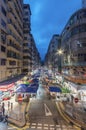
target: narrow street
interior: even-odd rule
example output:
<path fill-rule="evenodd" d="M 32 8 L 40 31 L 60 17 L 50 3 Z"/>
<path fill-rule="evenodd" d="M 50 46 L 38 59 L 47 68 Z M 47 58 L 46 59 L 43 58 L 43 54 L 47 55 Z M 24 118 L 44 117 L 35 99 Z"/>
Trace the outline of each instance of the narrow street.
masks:
<path fill-rule="evenodd" d="M 30 104 L 29 113 L 28 111 L 29 115 L 29 121 L 30 125 L 29 128 L 37 129 L 46 130 L 44 129 L 51 130 L 56 130 L 54 129 L 59 130 L 75 130 L 72 126 L 68 125 L 62 118 L 59 113 L 56 107 L 55 101 L 46 100 L 38 99 L 40 100 L 36 99 L 32 99 Z"/>
<path fill-rule="evenodd" d="M 75 130 L 75 128 L 74 128 L 70 125 L 65 122 L 60 115 L 57 109 L 55 101 L 51 99 L 51 100 L 49 99 L 46 91 L 45 88 L 42 87 L 42 84 L 40 84 L 39 87 L 37 94 L 37 95 L 36 99 L 32 99 L 30 102 L 30 107 L 28 112 L 29 116 L 29 122 L 28 120 L 29 125 L 28 127 L 33 129 L 48 130 Z"/>

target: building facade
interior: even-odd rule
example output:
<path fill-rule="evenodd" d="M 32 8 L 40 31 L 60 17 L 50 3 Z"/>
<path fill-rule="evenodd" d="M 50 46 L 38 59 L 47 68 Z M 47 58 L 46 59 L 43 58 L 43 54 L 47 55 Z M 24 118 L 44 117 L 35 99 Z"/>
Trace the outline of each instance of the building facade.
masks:
<path fill-rule="evenodd" d="M 0 80 L 2 80 L 6 78 L 7 68 L 6 70 L 7 56 L 7 1 L 5 0 L 1 1 L 0 2 Z"/>
<path fill-rule="evenodd" d="M 86 0 L 82 0 L 82 8 L 86 8 Z"/>
<path fill-rule="evenodd" d="M 22 65 L 22 59 L 23 53 L 22 53 L 23 37 L 23 16 L 22 18 L 23 14 L 23 1 L 21 0 L 8 0 L 7 7 L 8 5 L 7 9 L 8 7 L 7 14 L 7 21 L 8 21 L 7 25 L 8 29 L 6 30 L 8 30 L 7 41 L 7 65 L 6 63 L 7 71 L 7 75 L 8 77 L 17 75 L 22 73 L 22 71 L 21 71 L 23 66 Z"/>
<path fill-rule="evenodd" d="M 45 65 L 50 69 L 54 70 L 58 70 L 58 62 L 59 58 L 58 53 L 57 53 L 60 48 L 61 44 L 60 40 L 60 36 L 56 34 L 55 33 L 52 37 L 51 41 L 50 41 L 47 53 L 45 59 Z"/>
<path fill-rule="evenodd" d="M 24 15 L 23 20 L 23 31 L 24 35 L 23 48 L 23 72 L 26 73 L 30 72 L 31 70 L 31 37 L 30 30 L 31 32 L 30 24 L 31 26 L 30 22 L 31 23 L 30 19 L 31 21 L 31 13 L 29 4 L 24 4 L 23 7 L 24 13 L 23 17 Z"/>
<path fill-rule="evenodd" d="M 0 0 L 0 81 L 2 81 L 14 76 L 19 75 L 25 72 L 26 73 L 32 71 L 32 50 L 36 49 L 37 52 L 37 48 L 32 49 L 32 46 L 34 45 L 31 45 L 32 41 L 31 42 L 32 36 L 30 32 L 31 31 L 30 24 L 30 19 L 31 13 L 29 4 L 23 4 L 23 0 Z"/>
<path fill-rule="evenodd" d="M 36 46 L 35 40 L 34 39 L 32 34 L 31 37 L 31 66 L 32 70 L 31 71 L 35 70 L 35 69 L 40 67 L 41 60 L 40 55 Z"/>
<path fill-rule="evenodd" d="M 85 78 L 86 74 L 86 8 L 83 8 L 79 10 L 74 13 L 70 18 L 63 31 L 61 35 L 62 36 L 61 41 L 62 48 L 64 51 L 64 53 L 62 61 L 62 71 L 65 75 L 65 73 L 69 75 L 70 75 L 70 79 L 72 79 L 72 81 L 74 81 L 78 83 L 86 83 L 86 76 Z M 76 79 L 74 79 L 73 76 L 78 76 L 74 78 Z M 67 77 L 68 78 L 69 80 L 69 77 Z"/>

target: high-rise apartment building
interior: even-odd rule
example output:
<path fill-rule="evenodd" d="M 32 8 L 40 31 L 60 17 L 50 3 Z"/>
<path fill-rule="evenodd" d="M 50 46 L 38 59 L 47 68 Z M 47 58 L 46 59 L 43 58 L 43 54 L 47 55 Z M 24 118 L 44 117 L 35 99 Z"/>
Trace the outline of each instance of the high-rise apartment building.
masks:
<path fill-rule="evenodd" d="M 82 8 L 86 8 L 86 0 L 82 0 Z"/>
<path fill-rule="evenodd" d="M 5 0 L 1 0 L 0 3 L 0 80 L 2 80 L 6 78 L 6 74 L 7 72 L 6 68 L 7 58 L 7 54 L 6 56 L 7 52 L 7 1 Z"/>
<path fill-rule="evenodd" d="M 54 70 L 57 69 L 58 71 L 58 64 L 57 66 L 58 62 L 58 57 L 57 52 L 60 47 L 60 36 L 58 34 L 54 34 L 52 37 L 52 40 L 51 38 L 50 42 L 47 53 L 45 59 L 45 65 L 51 69 L 53 70 L 54 68 Z"/>
<path fill-rule="evenodd" d="M 23 73 L 21 72 L 22 68 L 22 58 L 23 54 L 22 53 L 23 37 L 23 16 L 22 18 L 23 14 L 23 1 L 21 0 L 8 0 L 7 5 L 8 10 L 7 11 L 7 21 L 8 21 L 7 25 L 8 29 L 6 30 L 8 30 L 7 41 L 7 65 L 6 63 L 7 71 L 7 76 L 12 76 Z"/>
<path fill-rule="evenodd" d="M 18 75 L 19 75 L 24 72 L 30 72 L 32 69 L 32 51 L 34 51 L 32 48 L 31 42 L 32 36 L 30 33 L 31 29 L 30 28 L 30 19 L 31 13 L 29 4 L 23 4 L 23 0 L 0 0 L 0 81 L 4 80 L 10 77 L 12 77 Z"/>
<path fill-rule="evenodd" d="M 23 72 L 26 73 L 31 71 L 31 33 L 30 35 L 31 27 L 30 29 L 31 21 L 31 12 L 29 4 L 24 4 L 23 7 L 24 12 L 23 17 L 23 31 L 24 35 L 23 48 Z"/>
<path fill-rule="evenodd" d="M 11 77 L 22 73 L 22 56 L 23 56 L 22 52 L 23 36 L 23 0 L 1 0 L 0 3 L 0 35 L 1 33 L 0 38 L 0 81 L 7 79 L 9 77 Z"/>
<path fill-rule="evenodd" d="M 31 65 L 32 71 L 40 66 L 41 61 L 39 53 L 35 43 L 35 41 L 33 37 L 33 35 L 31 35 Z"/>
<path fill-rule="evenodd" d="M 72 15 L 69 20 L 62 33 L 62 47 L 65 52 L 63 56 L 63 64 L 64 72 L 66 71 L 68 73 L 72 75 L 74 74 L 77 75 L 84 75 L 86 72 L 86 9 L 81 9 L 79 10 Z"/>

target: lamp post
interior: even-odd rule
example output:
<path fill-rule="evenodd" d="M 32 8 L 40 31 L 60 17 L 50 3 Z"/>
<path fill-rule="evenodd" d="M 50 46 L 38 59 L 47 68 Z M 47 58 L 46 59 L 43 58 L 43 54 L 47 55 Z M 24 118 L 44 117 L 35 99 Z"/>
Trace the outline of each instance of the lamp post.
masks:
<path fill-rule="evenodd" d="M 58 72 L 61 73 L 62 71 L 62 61 L 61 57 L 63 53 L 63 50 L 61 49 L 59 49 L 57 53 L 58 55 Z"/>

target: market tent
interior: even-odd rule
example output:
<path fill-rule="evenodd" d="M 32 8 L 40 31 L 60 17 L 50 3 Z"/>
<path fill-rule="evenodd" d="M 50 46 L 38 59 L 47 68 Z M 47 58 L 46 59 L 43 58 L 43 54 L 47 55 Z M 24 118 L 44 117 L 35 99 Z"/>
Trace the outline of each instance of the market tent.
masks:
<path fill-rule="evenodd" d="M 29 87 L 27 90 L 28 93 L 37 93 L 38 88 L 37 87 L 33 88 L 34 87 Z"/>
<path fill-rule="evenodd" d="M 31 83 L 34 81 L 31 79 L 29 79 L 28 82 Z"/>
<path fill-rule="evenodd" d="M 25 84 L 23 84 L 19 85 L 19 86 L 16 90 L 15 92 L 18 93 L 36 93 L 38 88 L 38 87 L 33 88 L 35 87 L 31 87 Z"/>
<path fill-rule="evenodd" d="M 14 88 L 14 83 L 10 83 L 12 84 L 5 85 L 1 85 L 0 87 L 0 91 L 7 91 L 11 89 L 13 86 Z"/>
<path fill-rule="evenodd" d="M 16 91 L 14 92 L 19 92 L 23 93 L 26 92 L 26 91 L 28 87 L 28 85 L 26 84 L 19 84 L 17 87 Z"/>
<path fill-rule="evenodd" d="M 22 83 L 29 85 L 31 83 L 29 81 L 25 81 Z"/>
<path fill-rule="evenodd" d="M 49 86 L 49 91 L 54 92 L 61 92 L 61 89 L 59 87 L 53 86 Z"/>
<path fill-rule="evenodd" d="M 38 82 L 40 80 L 37 78 L 33 78 L 33 82 Z"/>
<path fill-rule="evenodd" d="M 86 85 L 84 86 L 83 86 L 77 91 L 79 92 L 83 92 L 86 96 Z"/>
<path fill-rule="evenodd" d="M 38 83 L 33 83 L 28 86 L 30 87 L 38 87 L 39 86 Z"/>
<path fill-rule="evenodd" d="M 63 87 L 62 89 L 61 87 L 62 93 L 70 93 L 72 91 L 68 89 L 70 88 Z"/>

